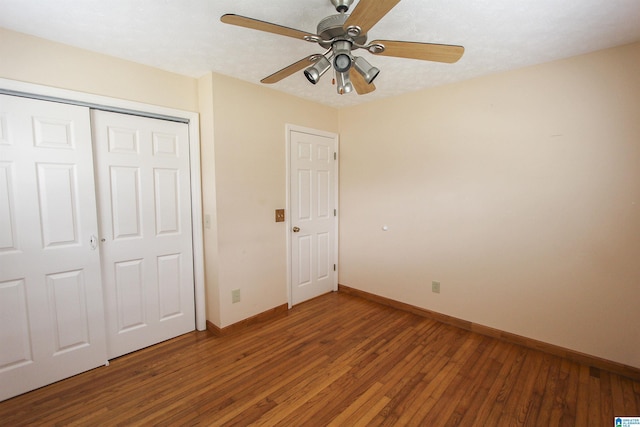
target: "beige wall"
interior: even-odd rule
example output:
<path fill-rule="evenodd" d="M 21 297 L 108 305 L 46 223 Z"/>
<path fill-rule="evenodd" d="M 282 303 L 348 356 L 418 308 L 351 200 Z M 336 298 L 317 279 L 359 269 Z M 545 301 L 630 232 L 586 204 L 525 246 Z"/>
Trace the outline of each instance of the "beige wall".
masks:
<path fill-rule="evenodd" d="M 200 112 L 204 215 L 211 215 L 212 227 L 205 230 L 207 319 L 221 328 L 286 302 L 286 231 L 283 223 L 274 223 L 274 209 L 285 207 L 285 123 L 292 124 L 341 133 L 340 283 L 460 318 L 635 366 L 640 368 L 640 310 L 636 309 L 640 296 L 640 102 L 640 44 L 632 45 L 341 110 L 336 110 L 213 73 L 194 79 L 0 29 L 0 77 L 174 108 Z M 242 302 L 231 305 L 231 289 L 241 288 Z M 432 279 L 442 282 L 441 295 L 430 293 Z"/>
<path fill-rule="evenodd" d="M 634 366 L 640 366 L 640 155 L 640 43 L 340 110 L 341 156 L 340 213 L 340 283 L 442 313 Z M 441 294 L 431 293 L 431 281 L 441 281 Z"/>
<path fill-rule="evenodd" d="M 215 138 L 215 157 L 219 264 L 218 279 L 221 322 L 218 326 L 224 327 L 287 302 L 286 265 L 286 232 L 284 223 L 274 223 L 275 209 L 286 207 L 286 181 L 285 124 L 292 124 L 332 132 L 338 132 L 338 111 L 330 108 L 275 91 L 267 87 L 244 82 L 213 73 L 213 107 Z M 232 289 L 241 289 L 241 303 L 231 304 L 231 293 Z"/>
<path fill-rule="evenodd" d="M 197 111 L 198 103 L 197 80 L 192 78 L 104 55 L 99 54 L 0 28 L 0 77 L 20 81 L 83 92 L 189 111 Z"/>

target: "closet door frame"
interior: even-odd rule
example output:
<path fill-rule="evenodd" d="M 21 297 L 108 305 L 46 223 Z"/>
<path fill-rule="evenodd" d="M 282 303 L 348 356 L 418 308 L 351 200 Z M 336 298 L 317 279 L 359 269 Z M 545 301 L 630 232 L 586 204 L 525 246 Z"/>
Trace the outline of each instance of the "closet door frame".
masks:
<path fill-rule="evenodd" d="M 57 88 L 0 78 L 0 92 L 15 94 L 22 94 L 27 97 L 42 98 L 63 103 L 87 104 L 93 108 L 124 112 L 134 112 L 151 117 L 177 118 L 187 122 L 189 130 L 189 137 L 191 192 L 191 200 L 194 282 L 196 329 L 200 331 L 206 330 L 206 325 L 204 271 L 204 254 L 201 185 L 199 118 L 198 113 L 137 102 Z"/>

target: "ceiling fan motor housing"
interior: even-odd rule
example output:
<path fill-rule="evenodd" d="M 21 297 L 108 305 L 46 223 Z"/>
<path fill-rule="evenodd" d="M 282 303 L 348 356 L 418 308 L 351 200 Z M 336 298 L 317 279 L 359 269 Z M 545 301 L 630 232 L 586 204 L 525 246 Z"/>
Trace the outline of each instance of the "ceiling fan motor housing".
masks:
<path fill-rule="evenodd" d="M 322 39 L 318 42 L 324 49 L 329 49 L 334 41 L 338 39 L 347 40 L 359 45 L 364 45 L 367 39 L 367 35 L 363 34 L 353 37 L 347 34 L 344 28 L 344 24 L 349 16 L 345 14 L 338 14 L 329 16 L 320 21 L 317 27 L 317 34 Z"/>

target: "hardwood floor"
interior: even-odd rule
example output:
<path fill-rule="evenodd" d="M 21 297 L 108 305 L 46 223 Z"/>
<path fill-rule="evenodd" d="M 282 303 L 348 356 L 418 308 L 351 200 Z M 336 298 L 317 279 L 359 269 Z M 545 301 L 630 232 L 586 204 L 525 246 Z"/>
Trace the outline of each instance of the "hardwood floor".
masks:
<path fill-rule="evenodd" d="M 220 338 L 206 332 L 194 332 L 112 361 L 109 365 L 0 403 L 0 426 L 37 425 L 197 425 L 370 426 L 387 425 L 444 426 L 612 426 L 614 416 L 640 416 L 640 382 L 534 350 L 511 344 L 341 293 L 332 293 L 297 306 L 275 320 Z"/>

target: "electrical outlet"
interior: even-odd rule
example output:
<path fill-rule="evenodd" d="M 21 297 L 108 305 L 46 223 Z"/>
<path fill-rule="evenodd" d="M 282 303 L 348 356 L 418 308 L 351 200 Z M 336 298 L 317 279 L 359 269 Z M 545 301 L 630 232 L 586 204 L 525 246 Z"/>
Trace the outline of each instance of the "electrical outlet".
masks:
<path fill-rule="evenodd" d="M 440 282 L 436 281 L 432 281 L 432 292 L 435 293 L 440 293 Z"/>
<path fill-rule="evenodd" d="M 240 293 L 240 289 L 235 289 L 233 290 L 232 291 L 232 303 L 239 303 L 241 299 Z"/>

